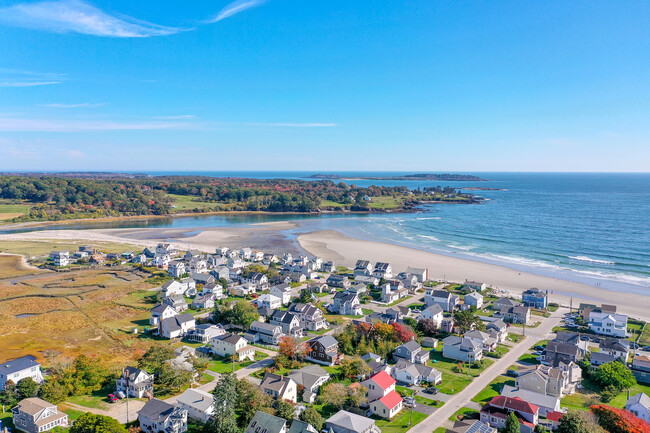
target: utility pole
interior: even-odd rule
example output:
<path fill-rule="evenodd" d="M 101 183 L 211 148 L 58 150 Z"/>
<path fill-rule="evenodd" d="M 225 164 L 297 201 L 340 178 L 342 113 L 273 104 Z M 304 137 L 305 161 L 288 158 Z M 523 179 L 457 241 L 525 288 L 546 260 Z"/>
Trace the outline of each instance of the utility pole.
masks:
<path fill-rule="evenodd" d="M 411 426 L 412 422 L 412 417 L 415 404 L 414 394 L 415 390 L 412 390 L 412 393 L 413 403 L 411 406 L 410 416 L 410 420 L 408 424 L 408 426 Z M 628 393 L 629 395 L 629 390 Z M 628 399 L 629 401 L 629 398 Z"/>
<path fill-rule="evenodd" d="M 130 423 L 129 422 L 129 388 L 130 376 L 127 372 L 126 387 L 126 424 Z"/>

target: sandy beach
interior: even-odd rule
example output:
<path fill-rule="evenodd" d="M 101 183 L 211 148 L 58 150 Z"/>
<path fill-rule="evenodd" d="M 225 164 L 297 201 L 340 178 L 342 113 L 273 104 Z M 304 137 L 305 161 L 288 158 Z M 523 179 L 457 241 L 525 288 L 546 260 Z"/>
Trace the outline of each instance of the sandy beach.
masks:
<path fill-rule="evenodd" d="M 38 240 L 122 243 L 143 246 L 154 246 L 160 242 L 169 242 L 179 249 L 193 248 L 211 252 L 218 246 L 233 248 L 249 247 L 279 254 L 288 251 L 295 253 L 307 253 L 352 268 L 357 259 L 390 262 L 395 274 L 404 271 L 408 266 L 428 268 L 431 279 L 458 282 L 473 280 L 484 282 L 498 290 L 504 290 L 517 295 L 531 286 L 550 291 L 550 302 L 558 302 L 568 306 L 572 301 L 575 308 L 581 302 L 614 304 L 618 306 L 618 311 L 636 318 L 650 320 L 650 297 L 600 289 L 587 285 L 514 270 L 501 266 L 457 258 L 390 244 L 356 239 L 332 230 L 311 232 L 299 234 L 295 240 L 287 237 L 284 231 L 296 228 L 293 222 L 274 222 L 239 228 L 206 228 L 201 230 L 181 228 L 146 228 L 67 230 L 50 230 L 0 235 L 0 241 Z"/>

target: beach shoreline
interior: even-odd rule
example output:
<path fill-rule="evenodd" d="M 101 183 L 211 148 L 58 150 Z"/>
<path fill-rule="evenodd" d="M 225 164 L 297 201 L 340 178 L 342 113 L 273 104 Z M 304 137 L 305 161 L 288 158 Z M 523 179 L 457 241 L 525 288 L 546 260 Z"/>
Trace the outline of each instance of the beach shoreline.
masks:
<path fill-rule="evenodd" d="M 499 265 L 445 255 L 400 245 L 354 238 L 335 230 L 301 231 L 299 223 L 288 221 L 253 223 L 247 227 L 191 228 L 135 228 L 101 229 L 49 230 L 4 234 L 0 235 L 0 241 L 24 241 L 37 240 L 48 241 L 111 242 L 151 247 L 160 242 L 168 242 L 180 249 L 196 248 L 211 253 L 217 247 L 240 248 L 246 246 L 279 255 L 287 251 L 296 254 L 308 254 L 352 268 L 359 259 L 388 262 L 392 265 L 394 274 L 404 271 L 409 266 L 429 269 L 430 279 L 461 283 L 466 280 L 481 281 L 494 288 L 518 296 L 526 289 L 533 287 L 549 291 L 549 301 L 577 308 L 580 302 L 618 304 L 619 312 L 650 321 L 650 313 L 645 306 L 650 305 L 650 296 L 605 290 L 584 284 L 518 270 Z M 290 231 L 294 236 L 287 236 Z"/>

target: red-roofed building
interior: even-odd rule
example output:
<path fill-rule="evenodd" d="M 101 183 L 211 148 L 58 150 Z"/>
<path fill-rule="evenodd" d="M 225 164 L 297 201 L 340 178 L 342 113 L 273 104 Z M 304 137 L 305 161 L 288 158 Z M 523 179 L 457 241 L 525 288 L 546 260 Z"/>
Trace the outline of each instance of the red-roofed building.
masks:
<path fill-rule="evenodd" d="M 396 381 L 386 371 L 381 371 L 366 380 L 361 384 L 368 389 L 368 401 L 372 413 L 383 418 L 389 419 L 402 410 L 403 403 L 400 395 L 395 390 Z"/>
<path fill-rule="evenodd" d="M 394 391 L 396 382 L 387 372 L 383 370 L 361 383 L 368 389 L 368 401 L 371 402 L 379 399 L 385 396 L 392 391 Z"/>
<path fill-rule="evenodd" d="M 480 421 L 494 427 L 500 429 L 505 427 L 506 420 L 510 412 L 514 412 L 521 424 L 520 433 L 533 433 L 535 425 L 538 425 L 538 417 L 539 407 L 533 404 L 527 402 L 518 397 L 496 396 L 482 408 L 480 412 Z"/>
<path fill-rule="evenodd" d="M 556 430 L 557 429 L 564 414 L 563 412 L 557 412 L 553 411 L 555 412 L 547 412 L 546 419 L 548 422 L 544 424 L 551 429 Z"/>

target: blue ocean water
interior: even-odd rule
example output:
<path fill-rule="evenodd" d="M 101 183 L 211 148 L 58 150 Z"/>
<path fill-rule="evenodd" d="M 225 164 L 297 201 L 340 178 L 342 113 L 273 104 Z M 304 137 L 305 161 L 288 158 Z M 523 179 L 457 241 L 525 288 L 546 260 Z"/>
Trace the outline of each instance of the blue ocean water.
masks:
<path fill-rule="evenodd" d="M 380 185 L 406 185 L 411 188 L 440 185 L 460 188 L 485 187 L 500 190 L 468 191 L 487 199 L 484 203 L 473 205 L 449 204 L 425 205 L 417 213 L 305 216 L 271 215 L 199 216 L 158 220 L 74 225 L 65 227 L 136 227 L 147 226 L 189 228 L 236 226 L 268 221 L 297 220 L 301 221 L 299 231 L 336 229 L 352 236 L 410 246 L 449 255 L 503 265 L 512 268 L 589 284 L 608 289 L 647 293 L 650 289 L 650 174 L 568 173 L 468 173 L 490 180 L 482 182 L 377 181 L 365 180 L 345 181 L 359 186 Z M 174 174 L 268 178 L 303 178 L 314 173 L 296 172 L 152 172 L 151 175 Z M 347 176 L 390 176 L 402 173 L 335 173 Z"/>

